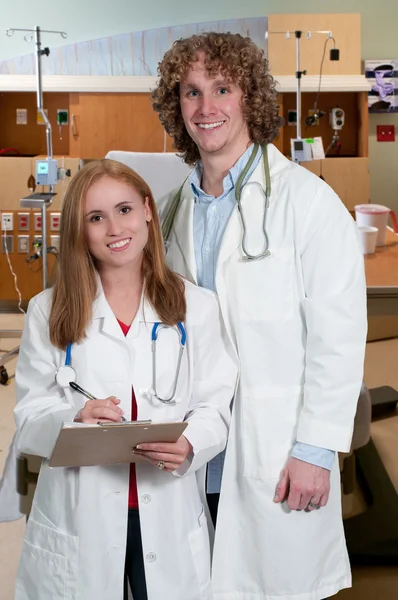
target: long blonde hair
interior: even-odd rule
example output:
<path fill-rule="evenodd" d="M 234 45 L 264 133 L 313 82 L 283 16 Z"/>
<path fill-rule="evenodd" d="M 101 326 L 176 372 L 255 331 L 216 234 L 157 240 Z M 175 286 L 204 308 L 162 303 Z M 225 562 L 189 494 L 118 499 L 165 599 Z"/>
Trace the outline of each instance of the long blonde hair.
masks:
<path fill-rule="evenodd" d="M 147 197 L 152 219 L 148 224 L 148 241 L 144 249 L 142 268 L 145 295 L 157 313 L 161 321 L 170 326 L 185 320 L 186 312 L 185 285 L 181 277 L 169 269 L 165 260 L 160 222 L 153 196 L 148 184 L 134 171 L 122 163 L 107 159 L 90 162 L 77 173 L 72 180 L 65 195 L 61 216 L 59 260 L 53 291 L 51 311 L 49 321 L 49 334 L 51 343 L 64 350 L 68 343 L 77 343 L 84 339 L 86 330 L 91 320 L 93 302 L 98 292 L 97 285 L 97 271 L 92 257 L 87 246 L 84 229 L 84 201 L 89 188 L 102 177 L 107 176 L 127 184 L 140 194 L 144 203 Z"/>

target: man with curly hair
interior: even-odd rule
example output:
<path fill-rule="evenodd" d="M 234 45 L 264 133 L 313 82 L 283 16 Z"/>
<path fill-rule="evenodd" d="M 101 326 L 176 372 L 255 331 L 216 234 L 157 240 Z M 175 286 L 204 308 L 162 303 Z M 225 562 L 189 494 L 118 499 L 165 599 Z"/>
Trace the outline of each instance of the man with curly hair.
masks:
<path fill-rule="evenodd" d="M 218 510 L 213 562 L 213 590 L 215 600 L 321 600 L 352 584 L 343 530 L 337 451 L 349 452 L 357 400 L 361 387 L 366 336 L 366 296 L 363 263 L 352 218 L 334 192 L 320 179 L 283 156 L 272 143 L 280 126 L 275 85 L 262 51 L 248 38 L 231 34 L 205 33 L 177 41 L 159 64 L 160 79 L 153 95 L 153 107 L 184 160 L 194 168 L 185 183 L 159 202 L 169 264 L 188 279 L 217 292 L 226 328 L 240 362 L 240 381 L 232 407 L 232 425 L 226 454 L 209 463 L 207 478 L 208 499 L 214 521 Z"/>

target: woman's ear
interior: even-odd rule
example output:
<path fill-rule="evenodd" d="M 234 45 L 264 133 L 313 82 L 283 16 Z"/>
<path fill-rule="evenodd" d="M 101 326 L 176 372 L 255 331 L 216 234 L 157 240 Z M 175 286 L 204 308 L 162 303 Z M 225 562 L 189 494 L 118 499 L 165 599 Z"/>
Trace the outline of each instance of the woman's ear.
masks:
<path fill-rule="evenodd" d="M 150 222 L 152 219 L 152 213 L 151 209 L 149 205 L 149 197 L 147 196 L 146 195 L 144 204 L 145 218 L 147 222 Z"/>

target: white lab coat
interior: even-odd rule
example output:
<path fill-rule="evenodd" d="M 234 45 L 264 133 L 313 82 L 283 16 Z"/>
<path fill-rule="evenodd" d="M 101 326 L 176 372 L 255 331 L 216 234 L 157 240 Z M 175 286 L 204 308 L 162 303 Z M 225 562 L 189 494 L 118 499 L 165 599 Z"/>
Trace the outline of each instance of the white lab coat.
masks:
<path fill-rule="evenodd" d="M 242 262 L 242 226 L 236 208 L 229 221 L 223 239 L 216 267 L 216 285 L 225 325 L 240 361 L 240 383 L 235 400 L 222 484 L 213 561 L 213 591 L 215 600 L 318 600 L 331 596 L 352 583 L 342 524 L 339 473 L 337 458 L 332 473 L 329 505 L 315 512 L 290 511 L 285 504 L 273 504 L 273 498 L 278 479 L 295 441 L 344 452 L 349 450 L 357 401 L 362 380 L 366 332 L 366 295 L 363 262 L 353 220 L 331 188 L 310 172 L 285 158 L 272 144 L 268 149 L 272 189 L 266 227 L 272 256 L 253 262 Z M 193 195 L 188 181 L 183 188 L 183 202 L 176 216 L 170 238 L 168 261 L 172 268 L 195 282 L 196 274 L 193 234 Z M 264 200 L 258 185 L 249 185 L 242 194 L 242 205 L 247 224 L 247 250 L 254 254 L 261 252 L 263 245 L 262 227 Z M 250 180 L 265 188 L 264 166 L 261 160 Z M 158 204 L 163 216 L 174 192 Z"/>
<path fill-rule="evenodd" d="M 131 416 L 132 384 L 136 393 L 139 419 L 158 421 L 189 421 L 184 434 L 193 446 L 194 457 L 173 474 L 158 470 L 148 461 L 137 463 L 137 483 L 148 599 L 210 600 L 210 552 L 207 506 L 204 499 L 204 473 L 206 463 L 225 447 L 230 416 L 230 402 L 235 390 L 237 370 L 233 354 L 224 342 L 217 300 L 213 294 L 186 283 L 187 309 L 186 326 L 187 344 L 182 363 L 174 406 L 167 406 L 149 398 L 145 393 L 152 385 L 151 334 L 153 323 L 160 320 L 149 304 L 143 301 L 126 338 L 101 291 L 94 305 L 93 318 L 84 341 L 72 347 L 71 360 L 77 374 L 77 382 L 99 398 L 116 395 L 127 419 Z M 15 600 L 122 600 L 127 527 L 129 464 L 75 468 L 50 468 L 45 459 L 40 473 L 28 524 L 17 578 Z M 16 376 L 17 394 L 16 417 L 20 452 L 50 457 L 62 421 L 72 421 L 85 402 L 85 398 L 70 389 L 63 390 L 54 381 L 56 370 L 65 362 L 65 353 L 50 344 L 47 332 L 51 293 L 48 289 L 30 302 L 22 338 Z M 174 328 L 161 331 L 157 348 L 157 391 L 166 396 L 171 392 L 179 348 L 179 338 Z"/>

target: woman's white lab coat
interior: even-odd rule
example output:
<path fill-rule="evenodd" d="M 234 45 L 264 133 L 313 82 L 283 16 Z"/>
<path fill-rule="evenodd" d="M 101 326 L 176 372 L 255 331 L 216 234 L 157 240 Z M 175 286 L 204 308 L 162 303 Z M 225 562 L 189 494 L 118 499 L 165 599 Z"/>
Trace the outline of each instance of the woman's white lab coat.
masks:
<path fill-rule="evenodd" d="M 338 459 L 331 473 L 331 491 L 328 506 L 313 512 L 291 512 L 285 504 L 274 504 L 273 497 L 280 473 L 296 440 L 312 445 L 343 452 L 349 450 L 357 401 L 362 380 L 366 330 L 366 300 L 363 262 L 353 220 L 337 196 L 322 180 L 287 159 L 274 146 L 268 145 L 272 189 L 266 227 L 272 256 L 252 262 L 242 262 L 242 225 L 236 208 L 228 222 L 216 266 L 216 286 L 226 327 L 240 361 L 240 383 L 235 400 L 222 484 L 213 561 L 213 591 L 215 600 L 321 600 L 350 585 L 350 571 L 342 524 Z M 171 233 L 168 260 L 172 268 L 195 282 L 196 274 L 192 224 L 194 207 L 193 194 L 187 181 L 183 189 L 183 200 Z M 262 230 L 264 198 L 259 185 L 249 185 L 242 194 L 242 205 L 247 224 L 247 248 L 253 255 L 263 250 Z M 265 188 L 264 168 L 262 160 L 250 179 Z M 171 195 L 159 203 L 162 218 L 170 201 Z"/>
<path fill-rule="evenodd" d="M 183 358 L 174 407 L 150 400 L 147 392 L 152 386 L 151 334 L 153 323 L 159 320 L 151 306 L 144 301 L 128 333 L 125 337 L 103 294 L 95 302 L 92 321 L 83 342 L 72 346 L 71 359 L 79 384 L 98 398 L 116 394 L 127 419 L 131 416 L 132 384 L 135 390 L 138 407 L 138 418 L 156 421 L 189 421 L 184 434 L 193 446 L 194 457 L 173 474 L 158 470 L 148 462 L 137 463 L 137 482 L 148 600 L 210 600 L 210 557 L 207 506 L 204 500 L 204 465 L 225 446 L 230 415 L 230 402 L 235 389 L 237 372 L 233 355 L 224 342 L 217 301 L 213 294 L 187 283 L 186 351 Z M 50 468 L 46 459 L 41 470 L 26 533 L 16 584 L 15 600 L 122 600 L 127 527 L 129 464 L 76 468 Z M 65 362 L 65 353 L 49 344 L 48 331 L 51 291 L 45 291 L 30 302 L 22 339 L 16 376 L 17 394 L 16 418 L 20 451 L 50 458 L 62 421 L 71 422 L 85 403 L 85 398 L 70 389 L 63 390 L 54 381 L 56 370 Z M 175 328 L 161 331 L 157 345 L 157 392 L 165 398 L 172 391 L 180 340 Z"/>

